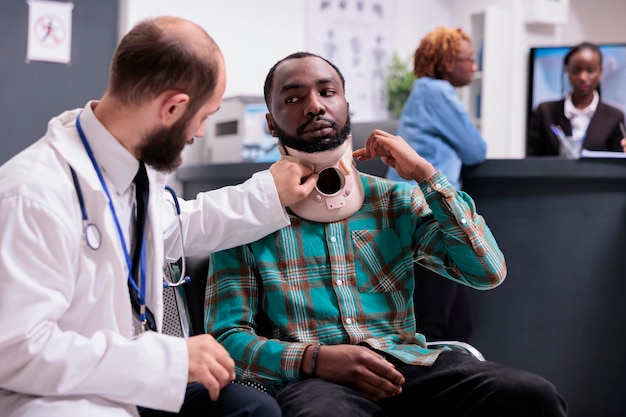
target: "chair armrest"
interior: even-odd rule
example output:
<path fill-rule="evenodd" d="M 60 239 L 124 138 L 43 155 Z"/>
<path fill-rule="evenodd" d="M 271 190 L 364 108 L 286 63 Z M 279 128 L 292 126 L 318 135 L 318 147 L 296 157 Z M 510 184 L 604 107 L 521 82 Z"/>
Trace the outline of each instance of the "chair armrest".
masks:
<path fill-rule="evenodd" d="M 472 356 L 481 361 L 485 361 L 485 359 L 481 352 L 476 348 L 468 343 L 463 342 L 459 341 L 436 341 L 434 342 L 427 342 L 426 344 L 428 348 L 434 348 L 432 349 L 447 347 L 452 350 L 457 351 L 468 354 Z"/>

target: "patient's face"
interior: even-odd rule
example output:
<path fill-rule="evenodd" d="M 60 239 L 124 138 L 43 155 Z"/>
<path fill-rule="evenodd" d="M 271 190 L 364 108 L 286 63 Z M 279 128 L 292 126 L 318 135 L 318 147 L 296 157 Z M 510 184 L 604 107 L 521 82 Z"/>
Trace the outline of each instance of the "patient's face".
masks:
<path fill-rule="evenodd" d="M 276 68 L 272 89 L 272 99 L 269 111 L 268 126 L 275 136 L 286 146 L 304 152 L 318 152 L 333 149 L 341 145 L 349 135 L 351 127 L 348 107 L 340 77 L 331 65 L 316 56 L 286 60 Z"/>

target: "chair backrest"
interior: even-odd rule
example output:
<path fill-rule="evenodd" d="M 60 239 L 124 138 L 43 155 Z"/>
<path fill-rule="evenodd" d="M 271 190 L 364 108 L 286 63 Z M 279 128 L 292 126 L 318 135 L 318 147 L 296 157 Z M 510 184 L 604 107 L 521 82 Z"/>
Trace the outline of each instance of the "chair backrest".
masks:
<path fill-rule="evenodd" d="M 165 287 L 163 291 L 164 314 L 163 319 L 163 333 L 180 337 L 187 337 L 191 334 L 190 319 L 186 297 L 182 287 Z M 164 268 L 164 272 L 169 282 L 176 282 L 180 274 L 180 269 L 178 263 L 169 263 Z"/>
<path fill-rule="evenodd" d="M 190 331 L 191 335 L 201 334 L 205 333 L 204 324 L 204 299 L 208 272 L 209 256 L 204 256 L 186 257 L 186 273 L 192 280 L 182 286 L 185 296 L 190 327 Z"/>

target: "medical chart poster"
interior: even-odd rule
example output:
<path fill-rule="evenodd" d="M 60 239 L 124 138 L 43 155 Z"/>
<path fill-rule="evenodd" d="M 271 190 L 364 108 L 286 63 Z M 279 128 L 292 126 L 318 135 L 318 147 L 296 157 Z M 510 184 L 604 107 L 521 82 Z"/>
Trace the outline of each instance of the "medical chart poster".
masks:
<path fill-rule="evenodd" d="M 72 13 L 74 3 L 68 2 L 47 1 L 41 0 L 28 0 L 29 11 L 28 24 L 27 61 L 42 61 L 58 63 L 70 63 L 71 57 Z"/>
<path fill-rule="evenodd" d="M 386 92 L 386 79 L 388 68 L 391 64 L 396 21 L 396 0 L 308 0 L 307 9 L 307 21 L 306 46 L 308 51 L 325 57 L 339 68 L 346 79 L 346 93 L 353 121 L 372 121 L 388 119 Z"/>

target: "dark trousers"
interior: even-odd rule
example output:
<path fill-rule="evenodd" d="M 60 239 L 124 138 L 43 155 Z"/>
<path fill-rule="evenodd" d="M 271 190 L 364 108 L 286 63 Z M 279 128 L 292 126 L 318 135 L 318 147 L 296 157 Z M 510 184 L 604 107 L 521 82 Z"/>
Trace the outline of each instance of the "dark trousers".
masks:
<path fill-rule="evenodd" d="M 317 378 L 307 379 L 289 384 L 279 392 L 277 398 L 285 417 L 327 417 L 331 416 L 372 417 L 434 416 L 443 417 L 563 417 L 567 415 L 566 403 L 552 384 L 537 375 L 493 362 L 481 362 L 469 355 L 458 352 L 443 352 L 431 367 L 407 365 L 393 359 L 389 359 L 405 377 L 406 381 L 401 394 L 392 398 L 374 402 L 367 399 L 358 392 L 346 386 L 339 385 Z"/>
<path fill-rule="evenodd" d="M 417 324 L 417 332 L 423 334 L 428 341 L 454 340 L 468 342 L 473 328 L 468 292 L 469 288 L 448 279 L 415 263 L 414 267 L 416 288 L 414 295 L 415 312 Z"/>
<path fill-rule="evenodd" d="M 204 386 L 198 383 L 188 384 L 184 402 L 179 413 L 174 413 L 144 408 L 138 408 L 141 417 L 171 417 L 175 416 L 182 417 L 281 417 L 281 411 L 275 399 L 269 395 L 255 388 L 238 384 L 231 383 L 221 390 L 217 401 L 212 401 Z"/>

